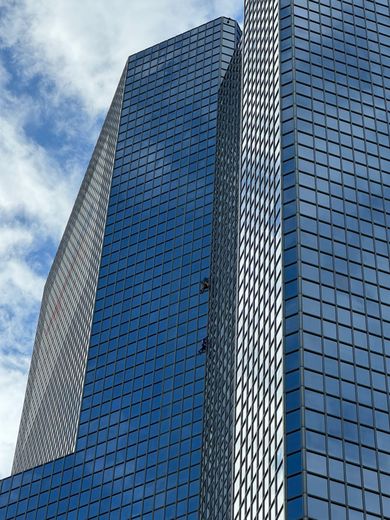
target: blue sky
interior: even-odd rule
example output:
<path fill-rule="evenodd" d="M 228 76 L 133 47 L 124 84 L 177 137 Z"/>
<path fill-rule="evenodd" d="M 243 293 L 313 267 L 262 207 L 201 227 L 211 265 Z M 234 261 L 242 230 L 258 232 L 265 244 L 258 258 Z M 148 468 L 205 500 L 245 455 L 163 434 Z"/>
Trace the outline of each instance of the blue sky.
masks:
<path fill-rule="evenodd" d="M 160 41 L 221 15 L 242 19 L 242 0 L 99 0 L 0 0 L 0 275 L 0 478 L 9 475 L 13 456 L 43 286 L 104 117 L 117 84 L 127 56 Z"/>

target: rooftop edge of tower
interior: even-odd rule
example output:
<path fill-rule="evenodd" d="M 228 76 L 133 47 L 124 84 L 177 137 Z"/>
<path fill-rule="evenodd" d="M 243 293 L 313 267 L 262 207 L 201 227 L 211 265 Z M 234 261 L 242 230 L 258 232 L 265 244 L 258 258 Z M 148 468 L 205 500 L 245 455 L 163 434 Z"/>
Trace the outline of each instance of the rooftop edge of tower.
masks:
<path fill-rule="evenodd" d="M 218 24 L 218 22 L 226 23 L 236 27 L 240 35 L 242 31 L 239 24 L 235 19 L 228 17 L 224 16 L 220 16 L 210 21 L 204 23 L 198 26 L 192 28 L 177 35 L 171 37 L 167 39 L 152 45 L 142 50 L 135 52 L 127 57 L 126 64 L 140 57 L 144 54 L 147 54 L 154 49 L 161 49 L 169 45 L 182 39 L 187 35 L 190 35 L 191 33 L 203 28 L 210 28 Z"/>

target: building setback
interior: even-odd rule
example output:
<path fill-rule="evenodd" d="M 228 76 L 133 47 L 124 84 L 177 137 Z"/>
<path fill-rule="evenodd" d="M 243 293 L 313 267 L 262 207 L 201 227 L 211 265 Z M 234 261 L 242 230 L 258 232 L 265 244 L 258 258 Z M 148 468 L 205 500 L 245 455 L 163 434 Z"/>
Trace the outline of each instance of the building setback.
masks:
<path fill-rule="evenodd" d="M 387 0 L 246 0 L 243 39 L 236 22 L 223 17 L 129 58 L 46 286 L 12 475 L 1 482 L 0 519 L 95 518 L 238 520 L 304 519 L 377 520 L 390 517 L 390 127 L 390 7 Z"/>

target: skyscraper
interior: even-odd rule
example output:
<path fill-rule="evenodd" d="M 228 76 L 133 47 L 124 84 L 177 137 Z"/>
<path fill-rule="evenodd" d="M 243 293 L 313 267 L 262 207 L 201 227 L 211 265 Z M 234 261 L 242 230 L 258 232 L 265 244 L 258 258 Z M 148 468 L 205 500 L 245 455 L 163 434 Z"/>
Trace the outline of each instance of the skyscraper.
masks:
<path fill-rule="evenodd" d="M 386 0 L 360 1 L 246 0 L 243 40 L 236 22 L 223 18 L 130 58 L 104 128 L 114 138 L 98 145 L 92 164 L 102 164 L 99 184 L 95 223 L 89 239 L 96 249 L 88 273 L 84 275 L 82 259 L 74 263 L 79 279 L 97 283 L 85 312 L 92 320 L 91 334 L 72 328 L 73 320 L 53 326 L 52 314 L 68 313 L 50 293 L 62 294 L 62 282 L 49 281 L 41 314 L 47 325 L 38 328 L 37 343 L 45 341 L 44 349 L 57 352 L 66 337 L 81 338 L 87 366 L 65 383 L 73 388 L 66 403 L 67 424 L 45 410 L 43 394 L 31 380 L 15 460 L 15 470 L 45 462 L 1 482 L 0 518 L 198 518 L 214 520 L 301 519 L 372 520 L 390 517 L 390 415 L 389 411 L 390 329 L 390 90 L 387 79 L 390 73 L 390 6 Z M 60 386 L 54 362 L 46 359 L 42 372 L 32 363 L 32 376 L 52 397 Z M 44 436 L 40 417 L 48 413 L 55 432 L 37 461 L 34 445 Z M 111 191 L 105 188 L 105 170 L 112 173 Z M 67 273 L 59 257 L 54 269 Z M 46 341 L 56 326 L 56 340 Z M 82 324 L 89 318 L 75 314 Z"/>
<path fill-rule="evenodd" d="M 206 281 L 210 276 L 213 193 L 217 132 L 217 93 L 241 34 L 235 21 L 222 17 L 130 57 L 124 71 L 46 285 L 14 463 L 14 476 L 1 482 L 0 518 L 197 518 L 200 500 L 200 476 L 205 367 L 205 353 L 201 348 L 207 341 L 208 293 Z"/>
<path fill-rule="evenodd" d="M 390 517 L 389 355 L 390 351 L 389 179 L 389 114 L 390 14 L 388 1 L 358 1 L 248 0 L 246 4 L 243 49 L 243 84 L 237 296 L 236 383 L 233 519 L 288 518 L 374 519 Z"/>
<path fill-rule="evenodd" d="M 389 243 L 390 92 L 388 83 L 390 44 L 388 34 L 390 22 L 389 2 L 379 1 L 347 2 L 294 2 L 293 11 L 289 2 L 283 2 L 280 19 L 281 58 L 280 62 L 282 210 L 284 304 L 284 355 L 286 427 L 285 455 L 286 459 L 288 514 L 295 518 L 304 515 L 317 518 L 386 518 L 390 516 L 389 354 L 390 340 L 389 290 L 390 286 Z"/>

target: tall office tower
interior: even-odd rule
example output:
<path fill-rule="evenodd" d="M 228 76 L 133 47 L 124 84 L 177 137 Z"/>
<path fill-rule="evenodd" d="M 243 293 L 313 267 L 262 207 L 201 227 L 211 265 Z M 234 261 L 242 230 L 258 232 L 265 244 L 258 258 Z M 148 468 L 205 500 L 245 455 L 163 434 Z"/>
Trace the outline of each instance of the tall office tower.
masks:
<path fill-rule="evenodd" d="M 16 455 L 13 476 L 1 482 L 0 518 L 69 518 L 194 519 L 199 517 L 201 454 L 206 353 L 201 350 L 207 339 L 208 291 L 204 280 L 210 278 L 212 215 L 219 88 L 241 35 L 237 22 L 223 17 L 130 57 L 102 131 L 45 290 Z"/>
<path fill-rule="evenodd" d="M 389 361 L 390 347 L 390 268 L 389 264 L 390 180 L 390 91 L 388 81 L 390 71 L 389 4 L 386 0 L 369 1 L 247 0 L 246 5 L 243 50 L 243 97 L 238 277 L 234 492 L 233 519 L 287 518 L 292 519 L 390 519 Z"/>
<path fill-rule="evenodd" d="M 280 16 L 281 52 L 281 119 L 284 316 L 284 375 L 288 517 L 373 519 L 390 517 L 389 357 L 390 353 L 390 267 L 389 263 L 390 181 L 390 91 L 388 79 L 390 70 L 390 2 L 382 0 L 319 2 L 295 1 L 293 6 L 284 1 Z"/>
<path fill-rule="evenodd" d="M 243 42 L 238 45 L 239 27 L 225 18 L 197 30 L 211 34 L 189 33 L 199 45 L 215 45 L 215 59 L 220 62 L 224 42 L 229 50 L 223 67 L 213 61 L 200 71 L 202 90 L 175 91 L 183 64 L 165 78 L 157 60 L 168 44 L 138 56 L 153 68 L 153 93 L 140 63 L 131 79 L 127 75 L 98 284 L 75 453 L 6 479 L 2 484 L 0 518 L 108 518 L 200 518 L 210 520 L 314 519 L 367 520 L 390 518 L 390 415 L 389 411 L 390 329 L 390 92 L 390 7 L 387 0 L 246 0 Z M 175 133 L 169 133 L 170 115 L 164 113 L 163 82 L 167 81 L 175 101 Z M 186 64 L 186 81 L 196 81 L 196 53 L 191 57 L 182 46 L 177 52 Z M 138 110 L 149 134 L 132 136 L 135 114 Z M 187 92 L 199 102 L 189 116 L 184 101 Z M 171 205 L 170 190 L 177 190 L 178 204 Z M 149 156 L 137 143 L 146 141 L 151 148 Z M 161 120 L 149 110 L 148 102 L 161 112 Z M 133 149 L 123 148 L 126 130 Z M 189 145 L 176 148 L 175 137 Z M 203 137 L 193 131 L 204 124 Z M 223 75 L 217 107 L 215 96 Z M 187 153 L 197 153 L 196 162 Z M 130 88 L 145 89 L 136 94 Z"/>

